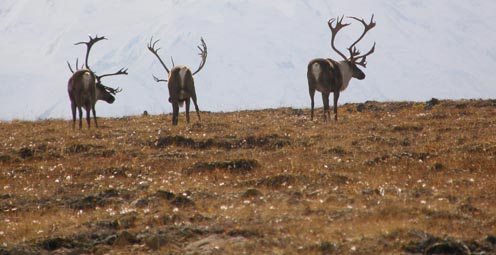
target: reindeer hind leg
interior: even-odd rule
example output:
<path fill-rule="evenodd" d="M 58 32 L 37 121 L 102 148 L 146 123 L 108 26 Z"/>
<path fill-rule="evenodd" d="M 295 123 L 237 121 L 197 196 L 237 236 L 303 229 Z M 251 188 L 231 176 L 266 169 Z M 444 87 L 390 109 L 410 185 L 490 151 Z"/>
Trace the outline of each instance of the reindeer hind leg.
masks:
<path fill-rule="evenodd" d="M 195 107 L 195 111 L 196 111 L 199 122 L 201 122 L 200 111 L 198 106 L 197 101 L 196 95 L 192 97 L 193 102 Z"/>
<path fill-rule="evenodd" d="M 186 114 L 186 118 L 188 125 L 190 122 L 190 113 L 189 115 L 190 107 L 190 98 L 186 98 L 188 99 L 185 99 L 185 104 L 186 104 L 185 108 Z"/>
<path fill-rule="evenodd" d="M 326 121 L 330 120 L 330 114 L 329 97 L 330 93 L 326 93 L 322 92 L 322 96 L 324 107 L 324 122 L 328 122 Z"/>
<path fill-rule="evenodd" d="M 81 106 L 78 106 L 79 120 L 79 129 L 83 128 L 82 127 L 82 117 L 83 119 L 82 114 L 83 116 L 82 108 Z"/>
<path fill-rule="evenodd" d="M 98 126 L 95 107 L 93 104 L 92 110 L 94 121 L 95 127 L 98 128 Z"/>
<path fill-rule="evenodd" d="M 76 117 L 76 107 L 75 102 L 71 102 L 71 108 L 72 114 L 73 122 L 72 126 L 74 130 L 75 129 Z"/>

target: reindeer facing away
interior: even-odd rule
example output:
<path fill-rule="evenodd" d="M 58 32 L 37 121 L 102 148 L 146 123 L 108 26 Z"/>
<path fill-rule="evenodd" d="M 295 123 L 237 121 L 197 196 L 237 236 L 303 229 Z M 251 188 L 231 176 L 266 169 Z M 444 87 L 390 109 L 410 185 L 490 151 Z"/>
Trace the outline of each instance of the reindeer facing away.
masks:
<path fill-rule="evenodd" d="M 173 67 L 170 71 L 157 53 L 160 48 L 155 48 L 156 43 L 160 40 L 153 41 L 152 37 L 147 47 L 158 59 L 168 74 L 168 79 L 160 79 L 154 76 L 153 77 L 156 82 L 160 82 L 164 81 L 168 83 L 169 97 L 168 101 L 172 104 L 173 112 L 172 125 L 178 125 L 179 108 L 186 102 L 186 119 L 188 124 L 190 120 L 189 112 L 190 108 L 190 99 L 192 99 L 194 104 L 197 115 L 199 121 L 201 121 L 195 88 L 193 76 L 199 72 L 204 67 L 207 56 L 207 46 L 202 37 L 201 39 L 202 47 L 197 46 L 200 51 L 201 61 L 197 70 L 193 73 L 188 67 L 181 65 L 175 67 L 172 59 Z"/>
<path fill-rule="evenodd" d="M 329 96 L 332 91 L 334 98 L 334 105 L 333 107 L 335 120 L 337 121 L 337 105 L 340 93 L 348 87 L 351 78 L 355 78 L 361 80 L 365 79 L 365 74 L 357 66 L 366 67 L 366 57 L 374 52 L 375 48 L 375 42 L 371 49 L 366 54 L 360 55 L 360 51 L 356 48 L 356 44 L 363 38 L 368 31 L 375 27 L 376 24 L 373 20 L 373 15 L 368 25 L 363 19 L 359 19 L 355 17 L 347 17 L 356 20 L 362 23 L 365 27 L 362 34 L 348 49 L 350 56 L 347 57 L 334 46 L 335 37 L 339 30 L 351 24 L 344 24 L 342 23 L 344 16 L 337 19 L 329 19 L 328 24 L 332 34 L 331 41 L 331 48 L 342 57 L 343 61 L 336 61 L 329 58 L 319 58 L 311 60 L 308 65 L 307 74 L 311 104 L 311 120 L 313 120 L 314 114 L 314 96 L 316 90 L 322 93 L 324 109 L 324 121 L 330 120 L 329 100 Z M 336 25 L 333 26 L 334 21 L 336 21 Z"/>
<path fill-rule="evenodd" d="M 73 73 L 68 82 L 68 92 L 71 102 L 71 107 L 73 119 L 73 128 L 75 128 L 76 118 L 76 109 L 78 109 L 79 115 L 79 128 L 82 129 L 82 108 L 86 109 L 86 117 L 88 128 L 90 128 L 90 111 L 93 112 L 95 127 L 98 127 L 95 108 L 96 100 L 103 100 L 110 104 L 112 104 L 115 100 L 114 94 L 115 95 L 123 90 L 119 88 L 115 89 L 106 86 L 102 84 L 101 79 L 104 77 L 116 75 L 127 75 L 127 69 L 123 68 L 112 74 L 96 75 L 90 68 L 88 64 L 88 59 L 91 48 L 98 41 L 106 39 L 105 37 L 101 37 L 95 36 L 93 39 L 90 35 L 90 40 L 87 42 L 79 42 L 74 45 L 86 44 L 87 48 L 85 62 L 85 68 L 79 67 L 76 60 L 76 71 L 73 70 L 69 62 L 67 62 L 69 69 Z"/>

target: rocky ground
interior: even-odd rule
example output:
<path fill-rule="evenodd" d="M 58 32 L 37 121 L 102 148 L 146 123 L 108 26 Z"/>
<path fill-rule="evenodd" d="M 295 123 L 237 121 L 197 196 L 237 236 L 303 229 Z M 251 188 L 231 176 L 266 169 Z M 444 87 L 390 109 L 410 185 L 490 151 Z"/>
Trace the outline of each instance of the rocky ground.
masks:
<path fill-rule="evenodd" d="M 183 113 L 178 127 L 171 127 L 171 115 L 129 117 L 99 120 L 100 129 L 72 130 L 70 121 L 52 120 L 31 122 L 19 121 L 0 122 L 0 254 L 392 254 L 496 254 L 496 100 L 441 101 L 434 99 L 423 103 L 406 102 L 349 104 L 340 107 L 340 122 L 323 123 L 320 118 L 322 109 L 317 110 L 317 120 L 310 122 L 308 110 L 286 108 L 225 113 L 203 113 L 199 124 L 193 114 L 191 124 L 187 125 Z"/>

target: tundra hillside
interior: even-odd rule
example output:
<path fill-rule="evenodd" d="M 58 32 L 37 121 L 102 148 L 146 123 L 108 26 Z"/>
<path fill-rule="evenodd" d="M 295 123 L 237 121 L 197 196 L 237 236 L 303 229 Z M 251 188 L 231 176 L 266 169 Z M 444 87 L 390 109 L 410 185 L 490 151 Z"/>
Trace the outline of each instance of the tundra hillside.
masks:
<path fill-rule="evenodd" d="M 202 122 L 187 125 L 184 120 L 174 127 L 170 125 L 171 115 L 129 117 L 113 119 L 100 119 L 100 129 L 73 130 L 71 121 L 55 120 L 31 122 L 17 121 L 0 123 L 0 254 L 329 254 L 496 254 L 496 100 L 439 101 L 434 99 L 424 103 L 413 102 L 348 104 L 340 107 L 340 121 L 325 123 L 319 118 L 312 123 L 309 111 L 289 108 L 225 113 L 202 113 Z"/>

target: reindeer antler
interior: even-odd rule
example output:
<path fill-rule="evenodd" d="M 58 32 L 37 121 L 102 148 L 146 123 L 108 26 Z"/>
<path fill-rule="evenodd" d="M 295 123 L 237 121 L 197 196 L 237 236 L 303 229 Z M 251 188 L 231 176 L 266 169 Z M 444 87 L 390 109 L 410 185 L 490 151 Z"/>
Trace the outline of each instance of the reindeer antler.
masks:
<path fill-rule="evenodd" d="M 153 75 L 152 75 L 154 79 L 157 83 L 160 82 L 166 82 L 169 80 L 165 79 L 160 79 Z"/>
<path fill-rule="evenodd" d="M 85 60 L 85 64 L 86 68 L 90 69 L 91 70 L 88 64 L 88 60 L 90 51 L 93 45 L 97 42 L 103 40 L 107 40 L 107 38 L 103 37 L 105 36 L 99 37 L 96 35 L 94 38 L 89 35 L 89 41 L 87 42 L 79 42 L 74 44 L 76 45 L 85 44 L 87 47 L 86 55 Z"/>
<path fill-rule="evenodd" d="M 120 70 L 114 73 L 109 74 L 97 75 L 95 74 L 97 81 L 97 85 L 101 86 L 110 93 L 114 94 L 118 93 L 122 91 L 119 87 L 115 89 L 106 86 L 102 84 L 101 79 L 105 77 L 119 75 L 128 75 L 127 68 L 121 68 Z"/>
<path fill-rule="evenodd" d="M 331 39 L 331 46 L 333 50 L 337 53 L 345 60 L 347 60 L 347 57 L 336 48 L 334 43 L 335 41 L 336 34 L 343 28 L 351 24 L 349 23 L 343 24 L 344 15 L 340 18 L 338 17 L 337 19 L 333 18 L 328 21 L 328 25 L 331 31 L 332 36 Z M 335 20 L 336 22 L 336 24 L 333 28 L 333 24 Z"/>
<path fill-rule="evenodd" d="M 148 43 L 147 47 L 149 50 L 151 52 L 156 56 L 164 68 L 167 72 L 169 75 L 170 71 L 168 67 L 167 69 L 167 67 L 158 54 L 158 52 L 160 49 L 161 48 L 156 49 L 155 46 L 160 40 L 160 39 L 157 40 L 152 43 L 153 39 L 153 37 L 151 37 L 149 44 Z"/>
<path fill-rule="evenodd" d="M 361 66 L 366 67 L 366 57 L 374 52 L 376 43 L 374 41 L 374 44 L 372 48 L 366 54 L 360 55 L 360 51 L 356 48 L 356 44 L 361 40 L 362 40 L 365 35 L 369 30 L 373 29 L 376 25 L 376 24 L 373 19 L 374 19 L 374 15 L 373 13 L 371 19 L 369 23 L 367 23 L 362 19 L 357 18 L 352 16 L 348 16 L 348 18 L 350 18 L 354 19 L 358 21 L 364 25 L 364 30 L 361 36 L 352 44 L 350 46 L 348 49 L 350 53 L 350 60 L 354 62 L 356 64 Z M 362 59 L 359 61 L 357 60 Z"/>
<path fill-rule="evenodd" d="M 76 71 L 83 68 L 83 66 L 79 67 L 78 64 L 78 58 L 76 59 L 76 63 L 75 68 L 76 66 Z M 73 70 L 68 60 L 67 63 L 68 67 L 72 74 L 73 72 L 73 75 L 75 71 Z"/>
<path fill-rule="evenodd" d="M 118 87 L 115 89 L 104 85 L 100 83 L 96 86 L 101 86 L 103 88 L 108 92 L 114 95 L 115 95 L 120 92 L 122 91 L 122 89 Z"/>
<path fill-rule="evenodd" d="M 355 17 L 351 16 L 347 16 L 347 18 L 355 19 L 363 24 L 365 28 L 363 32 L 359 38 L 348 47 L 348 52 L 349 50 L 350 57 L 348 58 L 341 52 L 336 48 L 334 43 L 336 35 L 343 27 L 350 25 L 350 23 L 343 24 L 344 16 L 338 17 L 337 19 L 333 18 L 328 21 L 328 25 L 332 33 L 331 42 L 331 46 L 333 50 L 337 53 L 345 60 L 351 61 L 356 64 L 361 66 L 366 67 L 366 57 L 374 52 L 375 48 L 375 42 L 371 49 L 365 55 L 360 55 L 360 51 L 356 47 L 357 43 L 362 40 L 366 33 L 370 30 L 374 28 L 376 24 L 373 19 L 375 18 L 373 14 L 369 23 L 367 23 L 362 19 Z M 333 24 L 335 21 L 337 25 L 333 26 Z"/>
<path fill-rule="evenodd" d="M 121 68 L 120 70 L 114 73 L 101 75 L 99 77 L 97 74 L 97 79 L 100 80 L 102 78 L 110 76 L 121 75 L 128 75 L 127 68 Z"/>
<path fill-rule="evenodd" d="M 201 38 L 201 41 L 202 47 L 198 46 L 197 47 L 200 51 L 199 55 L 200 55 L 202 59 L 200 63 L 199 68 L 191 75 L 194 75 L 200 71 L 204 66 L 206 62 L 207 54 L 207 46 L 203 38 Z"/>

